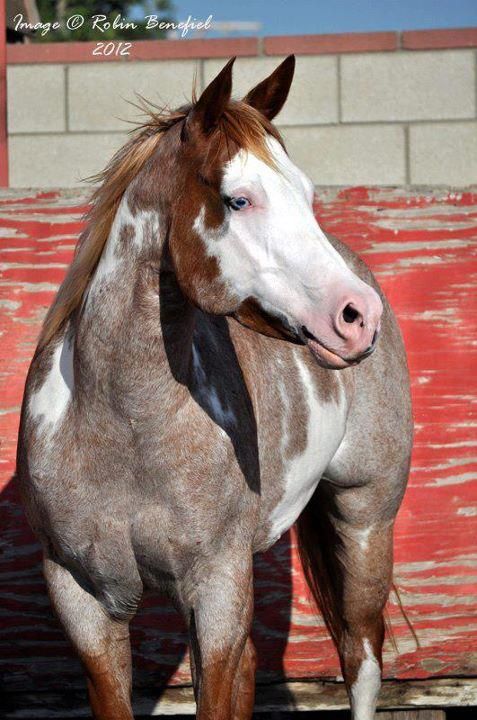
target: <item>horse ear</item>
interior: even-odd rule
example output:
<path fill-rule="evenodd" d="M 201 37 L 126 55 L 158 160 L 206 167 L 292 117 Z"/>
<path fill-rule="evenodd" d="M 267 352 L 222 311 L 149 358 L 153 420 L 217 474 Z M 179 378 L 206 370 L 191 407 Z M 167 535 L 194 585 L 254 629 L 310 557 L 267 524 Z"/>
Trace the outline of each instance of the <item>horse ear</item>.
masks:
<path fill-rule="evenodd" d="M 249 92 L 244 99 L 246 103 L 260 111 L 266 117 L 271 120 L 280 112 L 287 98 L 294 75 L 295 65 L 295 55 L 289 55 L 274 71 L 271 75 L 261 82 L 251 90 Z"/>
<path fill-rule="evenodd" d="M 186 126 L 186 133 L 197 130 L 204 134 L 209 133 L 218 123 L 231 97 L 232 81 L 232 67 L 236 59 L 234 56 L 224 67 L 211 83 L 206 87 L 188 115 Z"/>

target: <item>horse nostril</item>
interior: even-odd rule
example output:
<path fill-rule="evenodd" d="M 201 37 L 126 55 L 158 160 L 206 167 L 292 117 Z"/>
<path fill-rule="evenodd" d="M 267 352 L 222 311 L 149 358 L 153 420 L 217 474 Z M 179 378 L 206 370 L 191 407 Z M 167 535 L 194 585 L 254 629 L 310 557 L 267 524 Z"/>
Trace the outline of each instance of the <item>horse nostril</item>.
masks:
<path fill-rule="evenodd" d="M 354 322 L 360 315 L 358 311 L 350 304 L 347 304 L 342 313 L 345 322 L 350 324 Z"/>

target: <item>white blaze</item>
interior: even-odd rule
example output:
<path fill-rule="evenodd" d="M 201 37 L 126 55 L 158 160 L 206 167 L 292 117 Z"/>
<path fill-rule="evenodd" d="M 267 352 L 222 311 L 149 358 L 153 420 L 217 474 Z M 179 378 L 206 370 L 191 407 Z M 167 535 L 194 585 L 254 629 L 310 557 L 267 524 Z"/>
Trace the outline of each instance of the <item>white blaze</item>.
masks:
<path fill-rule="evenodd" d="M 197 216 L 194 227 L 202 239 L 210 255 L 217 258 L 222 278 L 240 301 L 253 296 L 264 310 L 276 316 L 285 317 L 293 326 L 298 318 L 314 317 L 333 284 L 340 279 L 352 284 L 357 281 L 338 252 L 331 245 L 316 221 L 312 209 L 313 185 L 307 176 L 293 164 L 277 140 L 268 137 L 267 142 L 276 167 L 269 165 L 251 153 L 241 150 L 225 165 L 221 191 L 224 197 L 247 197 L 252 206 L 240 211 L 228 210 L 223 227 L 212 232 L 204 225 L 205 207 Z"/>

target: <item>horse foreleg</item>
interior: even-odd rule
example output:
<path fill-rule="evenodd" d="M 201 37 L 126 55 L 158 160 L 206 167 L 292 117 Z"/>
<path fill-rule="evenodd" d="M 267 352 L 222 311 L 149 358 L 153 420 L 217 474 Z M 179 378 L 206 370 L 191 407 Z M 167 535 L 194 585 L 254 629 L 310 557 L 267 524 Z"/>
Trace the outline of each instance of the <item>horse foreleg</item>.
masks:
<path fill-rule="evenodd" d="M 131 695 L 131 658 L 128 623 L 111 619 L 97 600 L 79 584 L 66 568 L 46 557 L 44 563 L 44 572 L 52 605 L 67 635 L 79 656 L 86 671 L 89 696 L 94 718 L 98 720 L 132 720 Z"/>
<path fill-rule="evenodd" d="M 252 716 L 255 661 L 253 647 L 249 639 L 253 610 L 252 569 L 252 553 L 241 566 L 237 566 L 237 558 L 233 558 L 233 564 L 224 560 L 207 579 L 203 579 L 194 594 L 192 619 L 190 627 L 192 652 L 194 657 L 194 670 L 198 720 L 247 720 Z"/>
<path fill-rule="evenodd" d="M 256 651 L 250 636 L 247 639 L 239 664 L 234 683 L 233 696 L 233 716 L 234 720 L 247 720 L 252 716 L 254 707 L 255 697 L 255 677 L 257 661 Z"/>
<path fill-rule="evenodd" d="M 344 678 L 350 699 L 353 720 L 372 720 L 375 716 L 375 710 L 381 683 L 382 649 L 384 634 L 383 612 L 392 579 L 393 513 L 389 513 L 375 501 L 372 490 L 368 488 L 356 488 L 336 491 L 323 487 L 314 497 L 299 520 L 298 529 L 300 550 L 307 579 L 321 609 L 338 651 Z"/>

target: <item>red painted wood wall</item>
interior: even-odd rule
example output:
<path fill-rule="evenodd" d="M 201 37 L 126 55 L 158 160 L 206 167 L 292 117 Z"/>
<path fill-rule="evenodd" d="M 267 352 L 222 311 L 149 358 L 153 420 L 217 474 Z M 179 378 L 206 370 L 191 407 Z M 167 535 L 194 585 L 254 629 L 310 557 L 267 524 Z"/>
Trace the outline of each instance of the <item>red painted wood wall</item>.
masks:
<path fill-rule="evenodd" d="M 357 249 L 379 277 L 396 311 L 406 340 L 412 377 L 416 434 L 410 485 L 396 527 L 395 580 L 422 647 L 417 648 L 393 595 L 390 600 L 389 612 L 399 652 L 387 641 L 385 659 L 386 677 L 477 676 L 477 412 L 477 305 L 475 297 L 477 274 L 477 192 L 465 192 L 358 189 L 318 191 L 315 210 L 322 226 Z M 38 546 L 26 525 L 13 481 L 16 434 L 24 379 L 41 320 L 69 264 L 87 201 L 78 191 L 38 193 L 4 191 L 0 196 L 0 450 L 0 604 L 3 609 L 0 630 L 0 669 L 7 690 L 56 689 L 84 685 L 80 670 L 50 611 L 40 571 Z M 254 634 L 259 653 L 259 679 L 335 677 L 340 673 L 336 656 L 322 622 L 308 599 L 291 533 L 256 561 L 256 610 Z M 154 598 L 148 600 L 132 625 L 137 684 L 182 683 L 189 679 L 181 620 L 168 605 Z"/>

